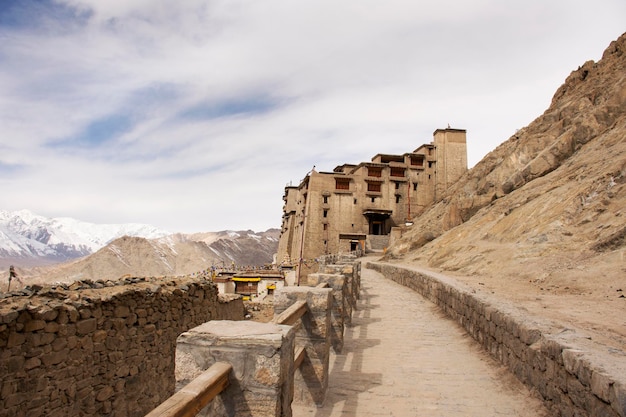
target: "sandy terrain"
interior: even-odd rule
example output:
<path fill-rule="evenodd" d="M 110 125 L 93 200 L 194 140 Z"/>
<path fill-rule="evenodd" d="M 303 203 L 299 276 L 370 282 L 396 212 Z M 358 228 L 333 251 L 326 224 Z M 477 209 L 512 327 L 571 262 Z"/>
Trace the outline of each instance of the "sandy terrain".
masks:
<path fill-rule="evenodd" d="M 580 334 L 584 334 L 597 343 L 626 353 L 626 251 L 622 250 L 605 255 L 602 263 L 587 264 L 585 259 L 568 258 L 564 256 L 554 259 L 520 262 L 515 266 L 503 264 L 501 269 L 495 268 L 493 273 L 466 275 L 458 272 L 426 267 L 425 268 L 450 276 L 468 285 L 478 293 L 485 293 L 527 312 L 530 316 L 548 319 L 555 322 L 555 332 L 573 328 Z M 420 262 L 397 261 L 406 265 L 424 267 Z M 502 258 L 507 255 L 501 252 Z"/>

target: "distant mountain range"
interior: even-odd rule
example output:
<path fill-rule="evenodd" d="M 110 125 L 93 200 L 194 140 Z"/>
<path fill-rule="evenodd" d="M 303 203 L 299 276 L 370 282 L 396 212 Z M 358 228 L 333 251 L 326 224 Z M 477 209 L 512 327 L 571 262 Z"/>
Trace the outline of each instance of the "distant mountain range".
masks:
<path fill-rule="evenodd" d="M 113 240 L 123 236 L 141 237 L 150 239 L 167 236 L 169 232 L 144 224 L 95 224 L 81 221 L 70 218 L 48 218 L 38 215 L 27 210 L 12 211 L 0 211 L 0 267 L 6 264 L 19 264 L 25 266 L 38 266 L 63 262 L 92 254 Z"/>
<path fill-rule="evenodd" d="M 79 279 L 115 279 L 128 274 L 135 276 L 153 276 L 190 274 L 217 265 L 258 266 L 271 263 L 278 246 L 279 230 L 274 228 L 260 234 L 252 231 L 225 231 L 188 234 L 172 234 L 152 226 L 141 224 L 93 224 L 69 218 L 46 218 L 24 209 L 16 212 L 0 211 L 0 269 L 8 269 L 8 265 L 15 265 L 20 275 L 28 282 L 72 281 Z"/>

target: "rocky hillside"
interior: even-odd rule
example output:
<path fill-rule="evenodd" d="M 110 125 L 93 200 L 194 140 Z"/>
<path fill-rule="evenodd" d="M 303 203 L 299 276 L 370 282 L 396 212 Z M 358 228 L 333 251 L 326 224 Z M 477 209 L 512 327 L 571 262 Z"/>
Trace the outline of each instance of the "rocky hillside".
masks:
<path fill-rule="evenodd" d="M 206 243 L 211 249 L 223 259 L 234 261 L 238 265 L 250 265 L 255 266 L 273 263 L 273 256 L 277 251 L 280 229 L 270 229 L 265 232 L 257 233 L 250 230 L 246 231 L 234 232 L 230 231 L 214 233 L 198 233 L 187 236 L 190 240 Z"/>
<path fill-rule="evenodd" d="M 114 280 L 127 275 L 139 277 L 188 275 L 208 269 L 212 266 L 229 266 L 233 263 L 238 266 L 261 266 L 272 262 L 272 257 L 277 249 L 279 229 L 272 229 L 258 234 L 251 231 L 209 233 L 190 235 L 173 235 L 156 239 L 124 236 L 113 241 L 93 254 L 75 261 L 52 266 L 18 270 L 24 284 L 62 282 L 69 282 L 77 280 Z"/>
<path fill-rule="evenodd" d="M 543 289 L 580 293 L 602 289 L 609 298 L 626 289 L 626 33 L 607 48 L 599 62 L 587 62 L 572 73 L 554 95 L 551 105 L 542 115 L 502 144 L 462 177 L 443 199 L 422 215 L 388 251 L 387 259 L 407 261 L 471 276 L 494 276 L 506 280 L 532 281 Z"/>

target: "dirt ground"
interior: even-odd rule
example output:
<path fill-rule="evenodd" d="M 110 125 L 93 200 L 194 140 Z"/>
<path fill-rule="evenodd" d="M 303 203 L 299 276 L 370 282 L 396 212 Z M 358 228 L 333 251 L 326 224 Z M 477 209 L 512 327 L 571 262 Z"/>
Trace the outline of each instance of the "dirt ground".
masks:
<path fill-rule="evenodd" d="M 490 267 L 468 273 L 432 268 L 417 260 L 401 260 L 402 264 L 421 267 L 450 276 L 468 285 L 476 292 L 490 295 L 528 313 L 531 316 L 553 321 L 557 329 L 573 329 L 599 344 L 621 351 L 626 355 L 626 251 L 615 251 L 601 258 L 586 259 L 579 254 L 569 256 L 562 254 L 557 257 L 545 257 L 538 259 L 527 259 L 517 262 L 511 262 L 506 253 L 494 253 L 493 259 L 506 259 L 499 264 L 491 263 Z"/>
<path fill-rule="evenodd" d="M 273 301 L 272 297 L 268 297 L 264 300 L 260 301 L 244 301 L 244 305 L 246 313 L 246 318 L 253 321 L 266 323 L 273 319 L 274 312 L 273 305 Z"/>

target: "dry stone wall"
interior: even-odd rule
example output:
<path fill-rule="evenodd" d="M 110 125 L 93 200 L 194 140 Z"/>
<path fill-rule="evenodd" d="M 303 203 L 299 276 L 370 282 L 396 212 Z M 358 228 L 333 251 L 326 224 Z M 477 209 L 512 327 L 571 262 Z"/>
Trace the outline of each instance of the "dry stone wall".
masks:
<path fill-rule="evenodd" d="M 0 417 L 29 416 L 143 416 L 172 394 L 175 387 L 175 357 L 176 338 L 185 331 L 213 319 L 241 320 L 244 316 L 242 299 L 220 299 L 215 284 L 201 277 L 186 277 L 173 279 L 134 279 L 124 285 L 100 282 L 71 287 L 54 287 L 38 288 L 27 295 L 0 298 Z"/>
<path fill-rule="evenodd" d="M 523 382 L 535 389 L 540 394 L 556 416 L 579 416 L 626 417 L 626 376 L 622 352 L 603 351 L 587 337 L 576 333 L 574 329 L 562 329 L 554 333 L 553 326 L 538 321 L 515 309 L 475 294 L 456 281 L 385 263 L 368 263 L 368 267 L 381 272 L 386 277 L 416 291 L 440 307 L 446 314 L 457 322 L 496 359 L 507 367 Z"/>

